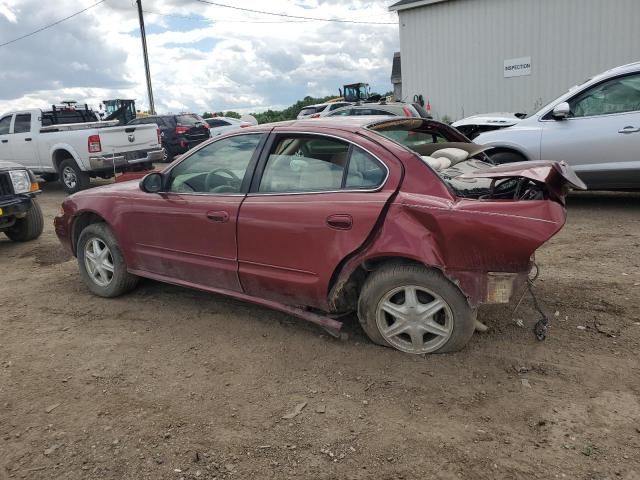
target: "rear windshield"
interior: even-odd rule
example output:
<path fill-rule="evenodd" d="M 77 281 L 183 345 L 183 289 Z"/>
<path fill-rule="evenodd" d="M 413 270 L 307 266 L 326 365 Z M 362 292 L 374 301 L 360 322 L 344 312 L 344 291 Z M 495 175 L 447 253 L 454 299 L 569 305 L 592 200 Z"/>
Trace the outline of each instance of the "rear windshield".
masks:
<path fill-rule="evenodd" d="M 176 115 L 175 118 L 178 125 L 185 126 L 194 126 L 205 123 L 203 119 L 199 115 L 193 114 L 183 114 L 179 115 Z"/>
<path fill-rule="evenodd" d="M 48 126 L 62 124 L 70 124 L 90 122 L 94 122 L 99 120 L 97 114 L 91 110 L 78 110 L 72 109 L 66 110 L 47 111 L 43 112 L 42 117 L 42 126 Z"/>
<path fill-rule="evenodd" d="M 306 107 L 299 113 L 302 115 L 310 115 L 321 112 L 325 109 L 325 106 L 319 106 L 315 107 Z"/>

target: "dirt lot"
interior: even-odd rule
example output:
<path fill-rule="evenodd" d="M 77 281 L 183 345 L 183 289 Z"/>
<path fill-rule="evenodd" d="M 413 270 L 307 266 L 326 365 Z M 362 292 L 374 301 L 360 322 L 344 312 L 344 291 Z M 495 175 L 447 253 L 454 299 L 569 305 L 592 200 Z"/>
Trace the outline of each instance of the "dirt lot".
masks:
<path fill-rule="evenodd" d="M 568 226 L 537 255 L 543 271 L 536 288 L 544 308 L 554 317 L 549 339 L 537 342 L 530 329 L 537 318 L 528 298 L 516 315 L 527 328 L 518 327 L 507 307 L 483 309 L 479 317 L 491 327 L 489 333 L 477 335 L 462 353 L 417 358 L 371 344 L 353 321 L 347 328 L 351 339 L 341 342 L 294 318 L 226 298 L 147 281 L 129 296 L 111 300 L 91 296 L 80 283 L 76 262 L 60 249 L 51 222 L 64 195 L 56 185 L 46 185 L 40 200 L 46 216 L 46 233 L 37 241 L 19 245 L 0 239 L 0 477 L 39 479 L 246 479 L 250 478 L 377 479 L 457 478 L 476 479 L 639 479 L 640 474 L 640 195 L 585 194 L 571 198 Z M 291 419 L 281 418 L 306 401 L 305 409 Z"/>

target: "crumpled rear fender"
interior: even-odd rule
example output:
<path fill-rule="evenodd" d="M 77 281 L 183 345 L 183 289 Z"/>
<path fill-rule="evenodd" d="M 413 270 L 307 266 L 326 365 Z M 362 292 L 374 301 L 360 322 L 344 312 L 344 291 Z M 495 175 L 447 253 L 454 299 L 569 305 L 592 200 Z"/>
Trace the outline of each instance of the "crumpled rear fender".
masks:
<path fill-rule="evenodd" d="M 377 258 L 405 258 L 439 269 L 459 287 L 474 307 L 487 301 L 487 284 L 490 272 L 501 272 L 513 274 L 515 285 L 523 284 L 532 265 L 532 257 L 535 251 L 561 229 L 566 219 L 566 212 L 563 206 L 557 202 L 549 200 L 515 201 L 492 201 L 460 200 L 452 202 L 424 195 L 400 193 L 390 207 L 383 225 L 367 246 L 345 264 L 335 285 L 339 286 L 344 284 L 357 267 Z M 336 289 L 334 285 L 331 298 L 335 297 Z"/>

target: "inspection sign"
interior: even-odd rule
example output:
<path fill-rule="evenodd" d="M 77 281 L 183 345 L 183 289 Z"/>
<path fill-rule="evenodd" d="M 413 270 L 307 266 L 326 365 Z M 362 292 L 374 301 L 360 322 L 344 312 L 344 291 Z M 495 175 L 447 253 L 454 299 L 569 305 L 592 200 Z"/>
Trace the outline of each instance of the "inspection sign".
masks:
<path fill-rule="evenodd" d="M 521 57 L 519 58 L 509 59 L 504 61 L 504 77 L 506 78 L 520 76 L 524 76 L 531 75 L 531 57 Z"/>

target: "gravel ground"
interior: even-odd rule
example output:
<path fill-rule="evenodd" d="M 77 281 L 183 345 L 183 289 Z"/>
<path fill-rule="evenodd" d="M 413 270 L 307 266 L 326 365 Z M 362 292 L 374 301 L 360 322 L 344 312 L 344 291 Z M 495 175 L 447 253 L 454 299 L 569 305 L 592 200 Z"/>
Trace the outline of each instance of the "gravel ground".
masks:
<path fill-rule="evenodd" d="M 583 194 L 570 197 L 568 226 L 537 254 L 542 273 L 535 289 L 545 310 L 553 317 L 550 337 L 542 343 L 535 340 L 531 329 L 537 318 L 528 297 L 513 318 L 512 306 L 482 308 L 480 317 L 491 329 L 475 336 L 465 350 L 454 354 L 414 357 L 370 344 L 353 318 L 347 326 L 349 340 L 337 341 L 313 326 L 286 315 L 214 295 L 146 281 L 130 295 L 111 300 L 94 297 L 81 285 L 76 262 L 60 249 L 51 224 L 64 195 L 57 185 L 48 183 L 39 199 L 45 214 L 45 234 L 36 241 L 17 245 L 0 239 L 0 478 L 54 479 L 246 479 L 250 478 L 375 479 L 459 478 L 474 479 L 639 479 L 640 469 L 640 194 Z"/>

